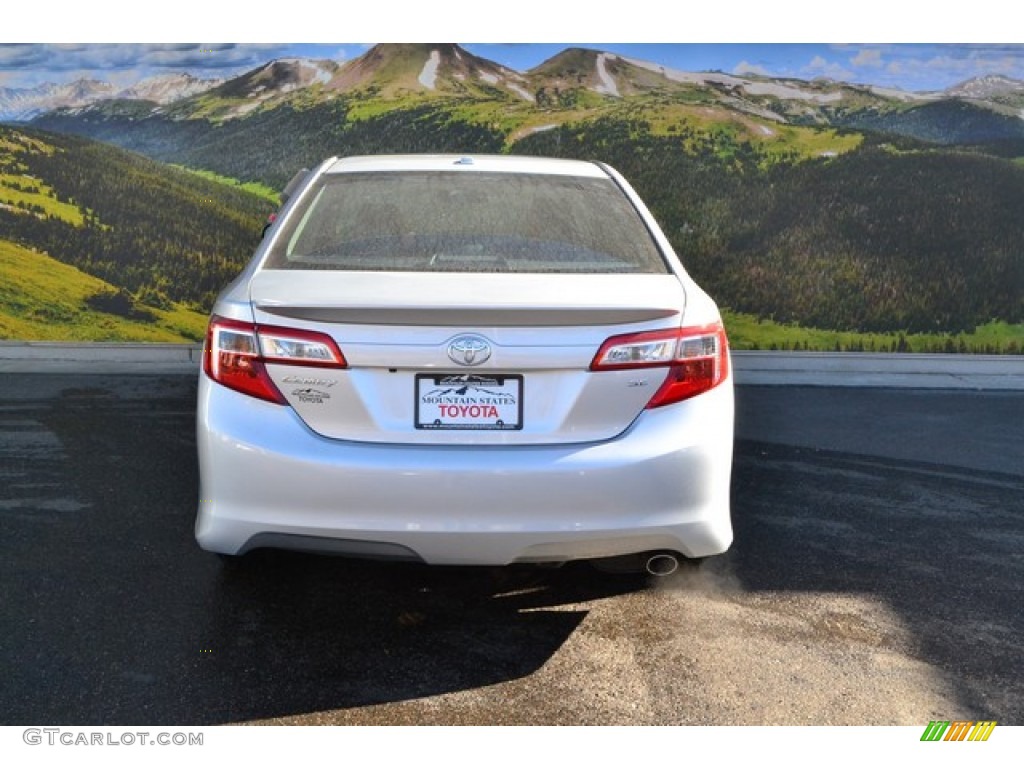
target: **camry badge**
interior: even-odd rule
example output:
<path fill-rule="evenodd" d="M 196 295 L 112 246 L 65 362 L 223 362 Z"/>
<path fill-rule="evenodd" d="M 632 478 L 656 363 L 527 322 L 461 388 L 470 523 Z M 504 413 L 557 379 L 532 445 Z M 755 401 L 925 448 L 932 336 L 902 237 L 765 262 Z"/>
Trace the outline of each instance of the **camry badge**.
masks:
<path fill-rule="evenodd" d="M 448 356 L 454 362 L 460 365 L 473 366 L 480 365 L 491 357 L 491 347 L 483 338 L 473 335 L 463 335 L 455 338 L 448 346 Z"/>

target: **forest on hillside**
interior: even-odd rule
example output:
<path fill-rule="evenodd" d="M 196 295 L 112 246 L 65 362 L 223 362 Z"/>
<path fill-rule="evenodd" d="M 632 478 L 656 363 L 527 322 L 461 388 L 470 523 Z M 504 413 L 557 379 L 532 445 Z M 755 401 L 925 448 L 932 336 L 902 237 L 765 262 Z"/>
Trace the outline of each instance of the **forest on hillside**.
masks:
<path fill-rule="evenodd" d="M 207 311 L 218 291 L 237 274 L 258 243 L 260 231 L 273 204 L 255 196 L 119 149 L 82 138 L 18 130 L 57 150 L 21 152 L 6 161 L 28 177 L 44 180 L 58 202 L 70 204 L 82 212 L 81 225 L 28 207 L 24 210 L 0 207 L 0 238 L 37 249 L 121 288 L 155 307 L 176 300 Z M 0 128 L 0 140 L 6 131 Z"/>
<path fill-rule="evenodd" d="M 941 145 L 1005 144 L 1014 143 L 1018 145 L 1024 140 L 1024 121 L 1015 115 L 994 113 L 990 110 L 964 101 L 943 100 L 938 102 L 926 103 L 905 110 L 847 110 L 832 113 L 831 117 L 834 124 L 877 133 L 908 136 Z"/>
<path fill-rule="evenodd" d="M 559 156 L 602 158 L 622 172 L 646 201 L 689 270 L 723 305 L 776 320 L 824 328 L 869 331 L 966 331 L 995 318 L 1024 323 L 1024 166 L 978 153 L 916 146 L 900 148 L 877 142 L 834 158 L 766 164 L 749 145 L 728 146 L 725 137 L 694 152 L 683 151 L 681 137 L 653 137 L 645 124 L 599 121 L 536 134 L 516 144 L 514 152 Z"/>
<path fill-rule="evenodd" d="M 685 123 L 656 135 L 645 121 L 605 117 L 572 123 L 529 135 L 512 144 L 511 152 L 601 160 L 619 169 L 649 204 L 689 271 L 724 307 L 780 322 L 840 330 L 957 333 L 994 320 L 1024 323 L 1024 166 L 999 155 L 1000 144 L 979 150 L 870 133 L 858 149 L 833 157 L 804 160 L 762 152 L 757 145 L 713 126 L 697 131 Z M 172 161 L 279 188 L 302 166 L 311 167 L 328 156 L 389 152 L 500 152 L 509 138 L 496 127 L 467 121 L 454 105 L 430 104 L 394 109 L 359 121 L 347 120 L 344 99 L 304 109 L 284 106 L 214 126 L 202 120 L 127 119 L 114 116 L 88 125 L 63 125 Z M 191 235 L 173 227 L 189 204 L 185 194 L 175 212 L 150 213 L 138 232 L 147 249 L 132 258 L 130 236 L 110 237 L 95 229 L 86 235 L 53 225 L 46 241 L 58 252 L 69 247 L 94 273 L 116 275 L 133 286 L 148 282 L 177 296 L 204 301 L 239 267 L 255 236 L 254 226 L 225 211 L 214 225 L 210 208 L 183 215 L 201 217 L 200 244 L 181 241 Z M 70 171 L 40 167 L 71 187 L 117 229 L 143 213 L 127 202 L 104 214 L 110 196 L 145 197 L 117 187 L 116 171 L 95 180 L 67 178 Z M 60 117 L 47 123 L 61 129 Z"/>
<path fill-rule="evenodd" d="M 346 100 L 341 99 L 301 109 L 286 104 L 272 110 L 258 111 L 242 119 L 213 124 L 203 120 L 168 120 L 158 116 L 142 118 L 117 113 L 105 118 L 93 117 L 84 123 L 69 114 L 54 113 L 36 122 L 51 131 L 77 133 L 147 155 L 157 160 L 214 171 L 225 176 L 246 181 L 258 181 L 280 190 L 301 167 L 314 167 L 329 156 L 405 152 L 502 152 L 506 136 L 502 132 L 458 118 L 450 110 L 432 104 L 392 110 L 365 120 L 349 121 Z"/>

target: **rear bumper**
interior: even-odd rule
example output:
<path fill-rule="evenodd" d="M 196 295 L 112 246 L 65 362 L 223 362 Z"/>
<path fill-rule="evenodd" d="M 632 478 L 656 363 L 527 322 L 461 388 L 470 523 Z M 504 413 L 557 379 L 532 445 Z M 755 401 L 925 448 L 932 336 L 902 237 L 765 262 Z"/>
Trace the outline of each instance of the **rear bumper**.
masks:
<path fill-rule="evenodd" d="M 672 550 L 694 558 L 724 552 L 732 541 L 729 495 L 733 440 L 733 397 L 731 380 L 689 401 L 644 412 L 625 434 L 607 442 L 556 446 L 411 446 L 349 442 L 323 438 L 308 429 L 291 408 L 265 403 L 227 389 L 200 376 L 197 424 L 201 483 L 196 530 L 197 542 L 207 550 L 235 555 L 264 545 L 416 560 L 434 564 L 497 565 L 604 557 L 653 550 Z"/>

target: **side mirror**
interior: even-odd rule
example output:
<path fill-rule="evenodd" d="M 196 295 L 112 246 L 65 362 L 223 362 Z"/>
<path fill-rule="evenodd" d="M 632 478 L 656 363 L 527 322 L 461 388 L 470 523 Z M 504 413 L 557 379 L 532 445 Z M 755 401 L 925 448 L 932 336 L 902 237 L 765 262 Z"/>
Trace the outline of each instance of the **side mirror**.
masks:
<path fill-rule="evenodd" d="M 267 232 L 276 220 L 277 214 L 272 212 L 268 217 L 268 219 L 261 232 L 261 239 L 264 238 Z"/>

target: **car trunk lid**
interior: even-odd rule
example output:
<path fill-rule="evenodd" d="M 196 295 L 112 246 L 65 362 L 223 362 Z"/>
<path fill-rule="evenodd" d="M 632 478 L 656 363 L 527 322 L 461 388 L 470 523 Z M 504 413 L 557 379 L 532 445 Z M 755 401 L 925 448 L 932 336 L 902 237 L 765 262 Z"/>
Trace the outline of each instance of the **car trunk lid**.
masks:
<path fill-rule="evenodd" d="M 249 286 L 256 325 L 282 326 L 327 334 L 337 342 L 349 367 L 329 370 L 293 364 L 268 363 L 267 370 L 289 404 L 312 430 L 330 438 L 387 443 L 503 445 L 587 442 L 612 438 L 631 425 L 665 377 L 665 369 L 590 371 L 591 362 L 604 341 L 619 334 L 680 327 L 685 299 L 682 285 L 675 275 L 416 273 L 268 270 L 257 272 Z"/>

